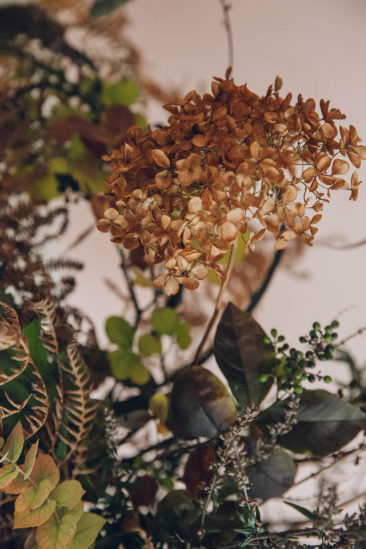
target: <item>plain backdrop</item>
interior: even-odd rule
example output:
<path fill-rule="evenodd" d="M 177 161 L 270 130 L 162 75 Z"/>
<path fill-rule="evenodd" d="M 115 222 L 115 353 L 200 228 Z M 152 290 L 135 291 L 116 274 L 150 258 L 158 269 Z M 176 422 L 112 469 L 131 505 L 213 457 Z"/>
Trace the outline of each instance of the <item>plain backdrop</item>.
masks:
<path fill-rule="evenodd" d="M 234 41 L 234 75 L 236 83 L 245 83 L 256 93 L 264 93 L 277 74 L 284 80 L 283 92 L 302 93 L 304 97 L 324 98 L 347 114 L 346 124 L 354 123 L 361 137 L 366 135 L 365 67 L 366 49 L 365 30 L 366 2 L 361 0 L 232 0 L 231 17 Z M 256 312 L 256 316 L 269 329 L 274 325 L 295 339 L 310 327 L 315 315 L 320 322 L 328 322 L 348 308 L 341 316 L 343 337 L 366 323 L 365 304 L 366 246 L 341 252 L 328 245 L 344 245 L 366 238 L 365 208 L 366 204 L 366 189 L 361 185 L 359 202 L 348 201 L 348 194 L 341 191 L 334 192 L 330 204 L 326 206 L 315 243 L 293 267 L 296 272 L 307 277 L 296 277 L 283 270 L 277 273 L 266 295 Z M 223 76 L 227 66 L 228 47 L 219 0 L 133 0 L 125 5 L 130 21 L 127 32 L 142 52 L 144 71 L 165 87 L 178 87 L 183 94 L 193 88 L 203 91 L 209 90 L 212 75 Z M 120 285 L 121 278 L 116 266 L 118 259 L 116 250 L 108 241 L 108 237 L 96 232 L 73 253 L 87 262 L 88 268 L 80 277 L 80 284 L 72 299 L 95 317 L 101 330 L 106 315 L 119 312 L 120 304 L 100 280 L 107 275 Z M 88 207 L 76 207 L 70 234 L 71 239 L 91 222 Z M 166 121 L 166 112 L 153 103 L 146 112 L 150 123 Z M 353 340 L 351 345 L 361 359 L 366 358 L 365 335 Z M 361 180 L 366 174 L 366 168 L 360 168 Z"/>

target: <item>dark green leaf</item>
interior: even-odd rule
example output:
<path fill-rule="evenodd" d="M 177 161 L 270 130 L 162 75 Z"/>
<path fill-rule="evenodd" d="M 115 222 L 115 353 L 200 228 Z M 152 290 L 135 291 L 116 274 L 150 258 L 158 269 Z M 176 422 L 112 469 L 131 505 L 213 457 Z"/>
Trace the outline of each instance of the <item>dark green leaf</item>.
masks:
<path fill-rule="evenodd" d="M 96 18 L 107 15 L 119 7 L 120 7 L 127 3 L 130 0 L 96 0 L 91 8 L 90 15 L 92 18 Z"/>
<path fill-rule="evenodd" d="M 307 453 L 316 456 L 325 456 L 337 451 L 353 439 L 359 431 L 366 428 L 366 414 L 356 407 L 326 391 L 320 390 L 309 390 L 302 393 L 297 417 L 298 422 L 291 431 L 279 439 L 279 443 L 284 447 L 299 453 Z M 266 431 L 266 425 L 283 421 L 286 400 L 276 403 L 260 414 L 257 420 L 258 425 L 262 430 Z"/>
<path fill-rule="evenodd" d="M 133 327 L 122 317 L 113 316 L 106 319 L 106 331 L 109 338 L 112 343 L 118 344 L 121 349 L 125 350 L 129 350 L 132 346 L 133 339 L 134 333 Z"/>
<path fill-rule="evenodd" d="M 268 458 L 253 465 L 248 467 L 246 471 L 250 480 L 253 485 L 250 491 L 250 495 L 255 498 L 259 498 L 266 500 L 275 497 L 279 497 L 291 487 L 294 481 L 296 470 L 296 466 L 294 461 L 290 455 L 285 451 L 281 449 L 276 449 Z"/>
<path fill-rule="evenodd" d="M 312 512 L 305 508 L 301 506 L 291 502 L 284 501 L 285 504 L 293 508 L 312 521 L 316 519 L 317 516 Z"/>
<path fill-rule="evenodd" d="M 236 406 L 234 400 L 223 383 L 216 376 L 206 369 L 199 366 L 189 366 L 184 368 L 176 375 L 171 397 L 171 404 L 167 424 L 178 437 L 185 438 L 194 438 L 199 436 L 212 437 L 227 429 L 231 423 L 235 421 L 236 415 Z"/>
<path fill-rule="evenodd" d="M 50 363 L 48 360 L 48 355 L 46 350 L 43 345 L 40 335 L 41 318 L 37 318 L 26 326 L 24 327 L 23 332 L 28 342 L 30 354 L 46 385 L 47 393 L 51 402 L 54 402 L 57 395 L 57 391 L 56 389 L 58 382 L 58 370 L 55 362 Z"/>
<path fill-rule="evenodd" d="M 241 408 L 245 407 L 248 402 L 260 403 L 268 392 L 272 384 L 272 378 L 262 384 L 259 380 L 260 375 L 270 373 L 274 358 L 274 353 L 272 345 L 264 342 L 266 334 L 249 313 L 242 311 L 230 302 L 224 312 L 217 328 L 214 344 L 214 352 L 217 363 L 228 381 L 232 391 Z"/>

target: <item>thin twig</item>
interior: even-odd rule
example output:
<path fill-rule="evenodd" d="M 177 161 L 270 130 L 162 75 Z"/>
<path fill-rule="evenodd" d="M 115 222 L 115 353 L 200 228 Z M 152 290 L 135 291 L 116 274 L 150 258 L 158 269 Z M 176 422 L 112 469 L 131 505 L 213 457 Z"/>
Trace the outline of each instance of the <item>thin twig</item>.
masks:
<path fill-rule="evenodd" d="M 254 293 L 248 306 L 246 311 L 252 313 L 262 298 L 269 285 L 278 266 L 282 256 L 285 250 L 280 250 L 275 253 L 274 258 L 266 274 L 266 276 L 261 286 L 258 291 Z M 197 358 L 197 353 L 194 361 L 189 364 L 202 364 L 211 357 L 214 351 L 212 346 Z"/>
<path fill-rule="evenodd" d="M 335 345 L 333 346 L 337 348 L 343 345 L 355 337 L 359 335 L 362 335 L 366 330 L 366 326 L 363 326 L 353 333 L 346 337 Z"/>
<path fill-rule="evenodd" d="M 366 443 L 362 443 L 360 446 L 351 450 L 343 452 L 340 456 L 336 457 L 333 462 L 329 463 L 313 473 L 305 477 L 294 484 L 293 487 L 304 483 L 311 479 L 316 477 L 324 471 L 334 466 L 334 465 L 338 465 L 341 461 L 343 461 L 350 456 L 366 448 Z"/>
<path fill-rule="evenodd" d="M 80 234 L 78 236 L 64 251 L 61 255 L 61 256 L 70 251 L 76 247 L 84 240 L 96 229 L 96 225 L 94 221 L 91 225 L 90 225 Z"/>
<path fill-rule="evenodd" d="M 223 23 L 226 31 L 228 43 L 228 66 L 232 68 L 233 67 L 234 59 L 233 36 L 231 22 L 230 17 L 230 13 L 231 5 L 225 0 L 220 0 L 220 2 L 224 17 Z"/>
<path fill-rule="evenodd" d="M 221 308 L 223 297 L 227 287 L 232 271 L 235 261 L 236 250 L 237 244 L 236 240 L 231 246 L 229 259 L 225 277 L 225 279 L 222 284 L 216 301 L 215 308 L 201 341 L 197 349 L 197 350 L 193 361 L 196 365 L 198 361 L 211 330 L 216 320 Z"/>
<path fill-rule="evenodd" d="M 135 329 L 138 325 L 142 314 L 142 310 L 138 303 L 133 281 L 130 276 L 126 261 L 125 255 L 122 247 L 119 247 L 119 252 L 121 259 L 121 266 L 127 285 L 129 293 L 135 309 L 136 316 L 135 325 Z"/>
<path fill-rule="evenodd" d="M 266 274 L 266 276 L 260 288 L 252 295 L 251 300 L 246 310 L 247 312 L 251 313 L 257 305 L 265 292 L 279 264 L 283 254 L 285 250 L 279 250 L 275 252 L 273 261 Z"/>

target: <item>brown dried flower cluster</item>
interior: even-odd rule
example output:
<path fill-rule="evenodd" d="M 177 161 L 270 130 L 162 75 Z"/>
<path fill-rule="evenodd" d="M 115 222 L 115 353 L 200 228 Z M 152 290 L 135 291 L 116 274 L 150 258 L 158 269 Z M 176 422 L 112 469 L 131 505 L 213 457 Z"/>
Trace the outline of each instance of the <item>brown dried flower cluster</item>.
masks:
<path fill-rule="evenodd" d="M 328 202 L 331 190 L 348 189 L 355 201 L 358 191 L 358 173 L 354 171 L 349 185 L 344 178 L 350 168 L 348 160 L 358 169 L 362 159 L 366 159 L 366 147 L 358 145 L 360 140 L 354 127 L 337 127 L 335 121 L 346 117 L 337 109 L 329 109 L 329 101 L 320 100 L 321 114 L 317 114 L 315 100 L 299 97 L 293 105 L 290 92 L 284 99 L 278 94 L 282 80 L 277 77 L 274 88 L 270 86 L 266 95 L 261 97 L 242 86 L 235 86 L 228 69 L 225 79 L 215 78 L 212 84 L 212 93 L 201 96 L 193 90 L 182 99 L 165 105 L 170 114 L 167 126 L 144 133 L 137 127 L 130 128 L 127 139 L 120 148 L 103 158 L 111 163 L 112 172 L 106 181 L 107 194 L 112 203 L 98 223 L 99 231 L 112 233 L 112 242 L 120 243 L 128 249 L 143 245 L 146 263 L 154 264 L 163 262 L 167 273 L 158 275 L 153 284 L 163 287 L 167 295 L 176 294 L 180 284 L 189 289 L 195 289 L 211 267 L 222 281 L 225 275 L 219 261 L 241 233 L 251 246 L 268 231 L 276 237 L 275 249 L 285 249 L 289 240 L 298 238 L 310 245 L 316 232 L 324 202 Z M 247 224 L 254 218 L 264 227 L 255 234 L 249 231 Z"/>

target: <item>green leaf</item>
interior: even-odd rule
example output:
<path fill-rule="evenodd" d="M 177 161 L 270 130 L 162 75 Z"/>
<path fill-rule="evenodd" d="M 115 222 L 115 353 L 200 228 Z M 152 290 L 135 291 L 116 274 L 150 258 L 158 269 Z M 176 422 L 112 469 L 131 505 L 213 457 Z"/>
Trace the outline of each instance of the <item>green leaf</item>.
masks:
<path fill-rule="evenodd" d="M 178 344 L 181 349 L 186 349 L 191 345 L 190 327 L 188 323 L 181 323 L 178 328 L 176 335 L 177 342 Z"/>
<path fill-rule="evenodd" d="M 270 374 L 275 356 L 272 345 L 264 342 L 265 332 L 249 313 L 240 310 L 232 303 L 228 303 L 217 328 L 214 343 L 214 352 L 217 363 L 225 376 L 236 399 L 242 409 L 251 401 L 258 405 L 267 394 L 272 384 L 272 378 L 262 384 L 258 378 L 263 374 Z"/>
<path fill-rule="evenodd" d="M 37 547 L 41 548 L 43 547 L 49 549 L 68 549 L 71 542 L 77 530 L 77 523 L 72 513 L 67 513 L 57 520 L 55 515 L 53 515 L 44 523 L 37 528 L 36 533 L 36 541 Z"/>
<path fill-rule="evenodd" d="M 208 370 L 199 366 L 188 366 L 179 371 L 175 376 L 175 380 L 171 396 L 170 407 L 167 425 L 178 437 L 187 439 L 202 436 L 211 438 L 216 436 L 220 432 L 225 431 L 236 418 L 236 406 L 234 400 L 221 380 Z"/>
<path fill-rule="evenodd" d="M 150 356 L 161 353 L 162 348 L 160 339 L 152 335 L 147 333 L 140 336 L 138 343 L 139 350 L 143 355 Z"/>
<path fill-rule="evenodd" d="M 29 193 L 32 199 L 36 201 L 39 200 L 44 200 L 49 201 L 54 198 L 61 196 L 62 193 L 59 192 L 59 187 L 58 182 L 54 175 L 51 174 L 36 180 L 29 189 Z"/>
<path fill-rule="evenodd" d="M 24 473 L 23 477 L 26 481 L 29 478 L 32 472 L 35 462 L 37 454 L 39 440 L 37 440 L 31 447 L 28 451 L 26 455 L 25 460 L 23 467 L 23 471 Z"/>
<path fill-rule="evenodd" d="M 0 489 L 4 489 L 11 481 L 17 477 L 18 473 L 18 472 L 17 468 L 15 464 L 9 464 L 2 466 L 0 469 Z"/>
<path fill-rule="evenodd" d="M 297 423 L 290 432 L 278 439 L 280 445 L 294 452 L 310 454 L 316 456 L 322 457 L 337 451 L 353 439 L 359 431 L 366 428 L 366 415 L 357 407 L 326 391 L 320 390 L 306 390 L 301 395 L 300 404 L 296 415 Z M 259 415 L 256 422 L 262 430 L 266 431 L 266 426 L 283 421 L 285 408 L 287 400 L 276 403 Z"/>
<path fill-rule="evenodd" d="M 71 510 L 76 504 L 78 504 L 82 497 L 85 492 L 82 487 L 81 482 L 74 480 L 67 480 L 58 485 L 50 495 L 51 499 L 55 500 L 58 507 L 66 507 Z"/>
<path fill-rule="evenodd" d="M 285 504 L 293 508 L 312 521 L 314 521 L 317 517 L 317 515 L 305 508 L 297 504 L 290 502 L 284 501 Z"/>
<path fill-rule="evenodd" d="M 27 325 L 23 329 L 23 333 L 27 339 L 31 357 L 45 382 L 48 396 L 51 402 L 53 402 L 57 396 L 58 372 L 57 368 L 55 367 L 55 363 L 49 362 L 48 358 L 48 354 L 44 346 L 40 336 L 41 316 Z"/>
<path fill-rule="evenodd" d="M 6 454 L 6 460 L 9 462 L 15 463 L 19 458 L 22 452 L 24 443 L 24 438 L 22 425 L 19 420 L 8 437 L 2 449 L 2 455 Z"/>
<path fill-rule="evenodd" d="M 96 18 L 110 14 L 111 12 L 127 3 L 130 0 L 96 0 L 91 8 L 90 15 L 92 18 Z"/>
<path fill-rule="evenodd" d="M 16 500 L 15 505 L 15 511 L 19 514 L 26 511 L 32 511 L 38 508 L 45 502 L 49 495 L 52 490 L 52 483 L 47 478 L 42 480 L 38 486 L 31 486 L 25 490 L 20 494 Z"/>
<path fill-rule="evenodd" d="M 112 373 L 116 379 L 123 380 L 130 378 L 133 374 L 136 367 L 141 364 L 139 356 L 131 352 L 121 350 L 117 350 L 108 354 L 109 359 Z"/>
<path fill-rule="evenodd" d="M 294 481 L 296 470 L 296 466 L 294 461 L 290 455 L 283 449 L 277 449 L 266 459 L 258 462 L 248 467 L 246 472 L 253 486 L 250 489 L 250 497 L 258 498 L 265 500 L 275 497 L 279 497 L 291 487 Z"/>
<path fill-rule="evenodd" d="M 103 81 L 102 85 L 102 89 L 101 98 L 105 105 L 120 104 L 126 106 L 132 105 L 137 99 L 139 95 L 139 90 L 137 85 L 133 80 L 128 78 L 124 78 L 123 80 L 112 84 L 107 82 L 108 81 Z"/>
<path fill-rule="evenodd" d="M 105 324 L 106 332 L 109 338 L 112 343 L 116 343 L 121 349 L 125 350 L 129 350 L 132 346 L 133 339 L 134 333 L 133 327 L 122 317 L 112 316 L 107 319 Z"/>
<path fill-rule="evenodd" d="M 163 423 L 166 421 L 168 413 L 168 407 L 169 403 L 166 395 L 159 393 L 155 393 L 150 399 L 149 404 L 149 408 L 154 416 L 158 418 Z"/>
<path fill-rule="evenodd" d="M 83 513 L 77 525 L 77 530 L 75 535 L 68 549 L 88 549 L 93 544 L 99 533 L 105 524 L 106 520 L 99 515 L 92 513 Z"/>
<path fill-rule="evenodd" d="M 35 527 L 40 525 L 47 521 L 54 512 L 56 507 L 56 502 L 52 500 L 48 500 L 36 509 L 28 512 L 14 512 L 14 522 L 13 529 Z"/>
<path fill-rule="evenodd" d="M 166 307 L 167 308 L 156 309 L 152 314 L 150 321 L 154 329 L 158 334 L 163 335 L 174 335 L 179 329 L 180 323 L 178 314 L 176 313 L 174 309 Z"/>
<path fill-rule="evenodd" d="M 136 384 L 138 385 L 142 385 L 146 384 L 149 380 L 150 378 L 150 374 L 148 370 L 142 363 L 139 363 L 134 366 L 133 371 L 130 377 L 131 381 Z"/>

